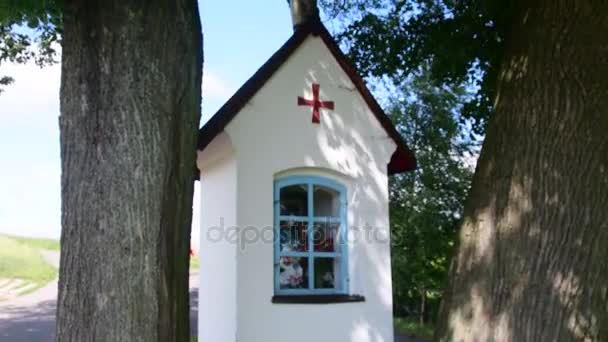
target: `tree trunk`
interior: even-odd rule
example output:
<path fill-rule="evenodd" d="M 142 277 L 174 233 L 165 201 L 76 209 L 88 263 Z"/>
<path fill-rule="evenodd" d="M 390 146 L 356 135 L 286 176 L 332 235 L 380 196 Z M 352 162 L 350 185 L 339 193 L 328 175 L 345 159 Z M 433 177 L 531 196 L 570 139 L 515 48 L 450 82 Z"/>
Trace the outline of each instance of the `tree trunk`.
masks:
<path fill-rule="evenodd" d="M 62 171 L 62 244 L 57 317 L 57 342 L 109 341 L 114 342 L 189 341 L 188 266 L 196 142 L 200 114 L 202 59 L 202 37 L 196 0 L 66 0 L 63 34 L 60 123 Z"/>
<path fill-rule="evenodd" d="M 420 325 L 424 325 L 425 324 L 426 304 L 426 296 L 427 292 L 426 289 L 423 288 L 420 292 L 421 298 L 420 310 L 419 321 Z"/>
<path fill-rule="evenodd" d="M 608 341 L 608 2 L 587 0 L 567 1 L 546 0 L 542 1 L 522 1 L 513 19 L 501 72 L 494 116 L 489 126 L 468 200 L 459 239 L 459 248 L 450 269 L 450 283 L 444 297 L 435 337 L 436 341 Z"/>

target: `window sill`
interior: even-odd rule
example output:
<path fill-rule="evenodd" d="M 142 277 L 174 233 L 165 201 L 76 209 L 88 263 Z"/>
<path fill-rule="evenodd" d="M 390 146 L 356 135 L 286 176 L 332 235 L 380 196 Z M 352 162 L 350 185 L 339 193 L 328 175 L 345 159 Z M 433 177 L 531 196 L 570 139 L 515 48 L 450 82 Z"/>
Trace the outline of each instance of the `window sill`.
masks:
<path fill-rule="evenodd" d="M 366 297 L 359 295 L 332 294 L 333 295 L 276 295 L 272 297 L 272 303 L 279 304 L 324 304 L 341 303 L 364 302 Z"/>

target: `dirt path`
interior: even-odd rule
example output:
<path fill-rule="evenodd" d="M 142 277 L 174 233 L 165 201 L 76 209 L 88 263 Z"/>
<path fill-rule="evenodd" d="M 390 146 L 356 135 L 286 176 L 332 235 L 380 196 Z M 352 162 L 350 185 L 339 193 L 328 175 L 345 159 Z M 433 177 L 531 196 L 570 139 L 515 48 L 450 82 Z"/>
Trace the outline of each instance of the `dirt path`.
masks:
<path fill-rule="evenodd" d="M 60 252 L 58 251 L 44 250 L 40 250 L 39 252 L 47 263 L 48 263 L 59 270 L 60 260 Z"/>
<path fill-rule="evenodd" d="M 5 342 L 50 342 L 54 340 L 57 287 L 56 280 L 44 287 L 33 293 L 4 302 L 0 302 L 0 341 Z M 196 335 L 197 331 L 198 305 L 198 274 L 191 274 L 190 279 L 190 323 L 192 336 Z M 42 256 L 51 264 L 57 267 L 59 266 L 59 252 L 45 251 Z M 425 342 L 395 333 L 395 342 Z"/>
<path fill-rule="evenodd" d="M 8 342 L 21 342 L 52 341 L 54 337 L 54 331 L 55 325 L 54 320 L 55 314 L 57 287 L 57 280 L 53 280 L 48 284 L 35 292 L 19 297 L 13 298 L 7 301 L 0 302 L 0 340 Z M 55 251 L 41 251 L 41 254 L 47 262 L 57 268 L 59 267 L 59 252 Z"/>
<path fill-rule="evenodd" d="M 19 294 L 23 292 L 29 292 L 28 289 L 32 289 L 36 287 L 36 283 L 27 281 L 20 279 L 0 279 L 0 306 L 6 303 L 14 304 L 15 303 L 21 305 L 22 302 L 27 303 L 29 299 L 36 300 L 35 297 L 25 296 L 19 297 Z M 58 251 L 42 250 L 39 251 L 45 262 L 51 265 L 57 269 L 59 268 L 59 261 L 60 255 Z M 41 290 L 36 290 L 35 293 L 37 293 Z M 44 291 L 39 294 L 44 294 Z M 26 298 L 23 300 L 20 298 Z"/>
<path fill-rule="evenodd" d="M 15 298 L 5 302 L 0 302 L 0 341 L 5 342 L 50 342 L 54 340 L 57 287 L 57 281 L 55 280 L 44 287 L 30 294 Z M 190 291 L 191 305 L 190 321 L 194 334 L 197 326 L 198 308 L 198 275 L 191 275 Z M 59 253 L 55 252 L 46 252 L 42 255 L 48 262 L 57 267 L 59 264 Z"/>

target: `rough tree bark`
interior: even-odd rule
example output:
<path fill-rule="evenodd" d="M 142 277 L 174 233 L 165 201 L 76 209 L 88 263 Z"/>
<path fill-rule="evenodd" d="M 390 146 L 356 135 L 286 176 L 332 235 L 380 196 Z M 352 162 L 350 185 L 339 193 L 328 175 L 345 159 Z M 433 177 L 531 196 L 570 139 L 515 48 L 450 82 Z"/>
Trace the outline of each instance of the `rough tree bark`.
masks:
<path fill-rule="evenodd" d="M 200 114 L 202 59 L 202 39 L 197 2 L 193 0 L 70 0 L 65 2 L 62 59 L 60 132 L 62 168 L 62 243 L 57 318 L 57 342 L 109 341 L 114 342 L 189 341 L 188 264 L 196 142 Z"/>
<path fill-rule="evenodd" d="M 608 2 L 588 0 L 567 1 L 536 0 L 521 1 L 514 17 L 500 76 L 495 115 L 489 126 L 467 203 L 459 240 L 459 249 L 452 263 L 450 278 L 435 337 L 436 341 L 608 341 Z"/>

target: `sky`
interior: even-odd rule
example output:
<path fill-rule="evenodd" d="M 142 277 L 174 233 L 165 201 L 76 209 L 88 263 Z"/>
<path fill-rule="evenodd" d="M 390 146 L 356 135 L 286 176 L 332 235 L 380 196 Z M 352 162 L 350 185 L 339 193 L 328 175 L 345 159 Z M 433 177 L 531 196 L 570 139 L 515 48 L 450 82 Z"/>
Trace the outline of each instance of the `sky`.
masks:
<path fill-rule="evenodd" d="M 60 238 L 60 170 L 58 118 L 59 112 L 60 64 L 40 69 L 32 64 L 21 65 L 1 64 L 0 75 L 10 75 L 15 79 L 15 83 L 7 87 L 0 97 L 0 153 L 2 160 L 0 167 L 0 233 L 37 237 Z M 292 32 L 290 15 L 286 0 L 226 1 L 205 0 L 199 3 L 204 39 L 204 56 L 202 119 L 201 124 L 208 120 L 223 103 L 288 39 Z M 196 192 L 193 219 L 193 245 L 197 245 L 199 235 L 198 222 L 198 195 Z"/>

